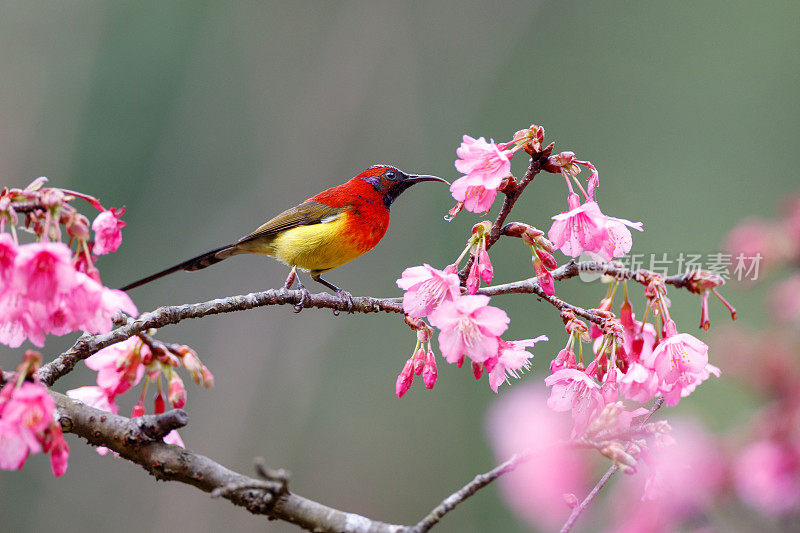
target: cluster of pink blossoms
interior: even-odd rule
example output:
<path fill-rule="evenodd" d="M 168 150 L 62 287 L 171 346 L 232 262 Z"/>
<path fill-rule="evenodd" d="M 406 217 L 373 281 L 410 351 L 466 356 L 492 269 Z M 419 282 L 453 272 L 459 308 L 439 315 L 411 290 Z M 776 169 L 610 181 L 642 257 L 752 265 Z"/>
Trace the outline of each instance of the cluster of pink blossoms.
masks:
<path fill-rule="evenodd" d="M 131 417 L 138 417 L 146 413 L 145 400 L 150 383 L 155 383 L 156 392 L 153 398 L 153 413 L 158 414 L 165 412 L 167 404 L 174 408 L 182 408 L 186 403 L 186 391 L 182 380 L 176 371 L 179 366 L 186 368 L 195 382 L 209 388 L 213 386 L 214 380 L 213 376 L 206 366 L 202 364 L 197 355 L 190 347 L 182 345 L 168 345 L 153 341 L 149 346 L 139 337 L 132 337 L 124 341 L 110 346 L 99 351 L 85 360 L 87 366 L 98 373 L 96 386 L 86 386 L 67 391 L 68 396 L 102 410 L 118 413 L 117 397 L 125 393 L 145 379 L 145 383 L 138 401 L 132 411 Z M 173 430 L 164 438 L 165 442 L 183 447 L 183 443 L 177 431 Z M 108 450 L 102 446 L 97 453 L 105 454 Z M 162 381 L 167 384 L 167 393 L 165 398 Z"/>
<path fill-rule="evenodd" d="M 0 469 L 9 470 L 17 470 L 23 467 L 29 455 L 42 452 L 50 454 L 51 467 L 54 475 L 59 478 L 66 471 L 68 463 L 69 448 L 63 436 L 60 424 L 54 418 L 55 404 L 46 387 L 35 381 L 24 381 L 28 379 L 34 379 L 34 373 L 41 361 L 41 356 L 37 352 L 27 351 L 19 372 L 20 379 L 6 383 L 0 390 Z"/>
<path fill-rule="evenodd" d="M 47 178 L 38 178 L 24 189 L 6 188 L 0 191 L 0 342 L 14 348 L 26 340 L 43 347 L 47 334 L 62 335 L 77 331 L 104 333 L 113 328 L 113 316 L 121 311 L 133 315 L 138 313 L 135 305 L 124 292 L 107 288 L 101 282 L 95 263 L 97 256 L 115 251 L 121 244 L 121 228 L 126 224 L 119 219 L 125 208 L 105 210 L 96 198 L 68 190 L 44 187 Z M 0 393 L 0 469 L 20 469 L 29 455 L 42 451 L 50 454 L 54 474 L 59 477 L 66 470 L 69 450 L 59 426 L 54 420 L 55 405 L 46 388 L 34 378 L 42 357 L 29 350 L 18 374 L 20 379 L 6 384 Z M 84 199 L 101 212 L 90 226 L 88 219 L 69 203 L 76 198 Z M 19 243 L 18 226 L 35 235 L 34 243 Z M 68 244 L 61 241 L 62 237 L 68 238 Z"/>
<path fill-rule="evenodd" d="M 467 357 L 471 360 L 471 365 L 476 379 L 480 379 L 484 372 L 488 373 L 489 385 L 494 391 L 511 376 L 518 377 L 518 373 L 529 368 L 532 355 L 525 349 L 542 340 L 548 340 L 545 336 L 518 341 L 505 341 L 500 336 L 508 329 L 509 318 L 503 310 L 489 305 L 490 297 L 481 295 L 461 294 L 460 284 L 455 265 L 439 270 L 426 264 L 422 266 L 407 268 L 397 282 L 399 287 L 406 291 L 403 299 L 404 310 L 411 319 L 428 318 L 430 324 L 439 329 L 439 346 L 443 356 L 447 362 L 461 367 Z M 407 370 L 414 367 L 414 354 L 406 363 L 397 384 L 397 396 L 402 397 L 411 385 L 414 375 Z M 430 389 L 435 381 L 435 373 L 432 381 L 426 380 L 426 386 Z M 427 357 L 433 362 L 433 354 L 429 348 Z M 428 328 L 424 323 L 417 329 L 424 330 Z M 429 332 L 424 338 L 430 339 Z M 419 352 L 415 347 L 415 354 Z"/>
<path fill-rule="evenodd" d="M 594 253 L 602 260 L 608 261 L 615 257 L 620 257 L 631 251 L 632 239 L 628 226 L 642 232 L 642 223 L 608 216 L 602 213 L 595 198 L 597 187 L 599 183 L 597 170 L 590 162 L 576 160 L 573 152 L 563 152 L 549 158 L 546 169 L 551 172 L 560 172 L 564 177 L 569 190 L 568 199 L 568 210 L 552 217 L 554 222 L 547 236 L 554 246 L 568 256 L 577 257 L 584 253 Z M 586 191 L 576 177 L 580 171 L 580 165 L 587 166 L 591 172 Z M 572 181 L 577 185 L 584 198 L 583 204 L 579 195 L 574 192 Z"/>
<path fill-rule="evenodd" d="M 556 411 L 571 411 L 574 421 L 573 436 L 580 436 L 592 420 L 600 414 L 606 405 L 616 402 L 622 397 L 643 404 L 660 394 L 668 405 L 675 406 L 712 375 L 719 376 L 721 370 L 708 362 L 708 346 L 692 335 L 677 332 L 676 325 L 670 317 L 664 284 L 658 277 L 654 277 L 646 290 L 648 304 L 645 316 L 651 312 L 662 320 L 659 330 L 653 324 L 636 320 L 626 295 L 620 310 L 620 319 L 615 319 L 609 311 L 617 284 L 626 282 L 613 281 L 608 295 L 594 311 L 596 315 L 607 316 L 601 328 L 588 328 L 570 312 L 562 313 L 569 339 L 565 347 L 550 364 L 552 374 L 544 382 L 553 389 L 548 403 Z M 584 364 L 582 344 L 593 339 L 593 358 L 588 364 Z M 579 355 L 574 354 L 577 342 Z"/>
<path fill-rule="evenodd" d="M 0 232 L 10 227 L 11 233 L 0 233 L 0 343 L 17 348 L 27 339 L 37 346 L 43 346 L 47 334 L 63 335 L 75 331 L 102 333 L 111 330 L 114 313 L 121 311 L 133 315 L 137 314 L 137 308 L 124 292 L 107 288 L 101 283 L 89 245 L 93 243 L 94 252 L 102 254 L 117 250 L 121 240 L 120 228 L 125 224 L 117 219 L 125 210 L 102 210 L 92 225 L 96 236 L 92 243 L 87 219 L 68 204 L 78 193 L 42 187 L 44 179 L 40 178 L 25 189 L 4 189 L 0 195 Z M 18 209 L 25 209 L 25 221 L 40 241 L 19 245 L 15 226 L 19 221 Z M 71 241 L 77 240 L 76 252 L 60 241 L 62 224 Z M 98 208 L 103 209 L 95 199 L 81 195 Z"/>

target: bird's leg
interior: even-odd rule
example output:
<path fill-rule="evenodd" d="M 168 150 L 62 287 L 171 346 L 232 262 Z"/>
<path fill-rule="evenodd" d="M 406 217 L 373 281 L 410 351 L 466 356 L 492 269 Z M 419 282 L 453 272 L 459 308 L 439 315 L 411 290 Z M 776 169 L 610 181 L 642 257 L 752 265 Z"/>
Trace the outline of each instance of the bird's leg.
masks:
<path fill-rule="evenodd" d="M 310 294 L 301 281 L 299 276 L 297 274 L 297 267 L 293 266 L 288 276 L 284 285 L 284 288 L 288 290 L 296 280 L 298 289 L 301 293 L 301 300 L 294 307 L 294 312 L 299 313 L 305 306 L 306 302 L 310 302 Z"/>
<path fill-rule="evenodd" d="M 353 311 L 354 304 L 352 296 L 349 292 L 344 290 L 321 278 L 320 274 L 310 276 L 314 279 L 314 280 L 324 285 L 335 292 L 347 305 L 348 312 L 352 313 Z"/>
<path fill-rule="evenodd" d="M 289 290 L 293 284 L 297 276 L 297 271 L 296 273 L 297 267 L 293 266 L 290 271 L 289 275 L 287 277 L 283 288 Z"/>

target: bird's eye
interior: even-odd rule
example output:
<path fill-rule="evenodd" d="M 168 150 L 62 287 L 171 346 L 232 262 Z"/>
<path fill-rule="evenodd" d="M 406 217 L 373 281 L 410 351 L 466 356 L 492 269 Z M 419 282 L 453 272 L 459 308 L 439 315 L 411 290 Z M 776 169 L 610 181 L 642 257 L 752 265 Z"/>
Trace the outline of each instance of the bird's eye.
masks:
<path fill-rule="evenodd" d="M 395 179 L 396 176 L 394 171 L 389 171 L 385 173 L 385 177 L 388 179 L 392 180 Z"/>

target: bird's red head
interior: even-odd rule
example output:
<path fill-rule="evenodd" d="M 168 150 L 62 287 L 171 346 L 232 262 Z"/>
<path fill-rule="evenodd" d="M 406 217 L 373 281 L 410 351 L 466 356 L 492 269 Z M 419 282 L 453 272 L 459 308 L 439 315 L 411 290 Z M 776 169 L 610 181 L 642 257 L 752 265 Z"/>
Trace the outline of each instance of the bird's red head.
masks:
<path fill-rule="evenodd" d="M 360 179 L 372 185 L 376 191 L 382 196 L 383 202 L 387 210 L 399 195 L 414 184 L 425 181 L 440 181 L 449 184 L 446 180 L 438 177 L 427 175 L 410 175 L 403 172 L 395 167 L 388 165 L 375 165 L 370 167 L 358 175 L 355 179 Z"/>

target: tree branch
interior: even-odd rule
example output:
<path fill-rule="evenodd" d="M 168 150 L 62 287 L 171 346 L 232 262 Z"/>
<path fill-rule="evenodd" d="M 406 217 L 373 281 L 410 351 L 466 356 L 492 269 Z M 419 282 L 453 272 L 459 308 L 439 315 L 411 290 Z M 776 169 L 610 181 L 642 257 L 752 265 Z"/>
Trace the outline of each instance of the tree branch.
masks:
<path fill-rule="evenodd" d="M 407 527 L 375 521 L 363 516 L 334 509 L 286 491 L 280 492 L 280 481 L 273 484 L 232 471 L 208 458 L 177 446 L 166 444 L 148 433 L 150 424 L 160 428 L 159 433 L 168 427 L 185 425 L 187 418 L 185 412 L 177 410 L 145 418 L 144 422 L 99 410 L 55 392 L 51 392 L 57 406 L 59 419 L 63 430 L 80 436 L 93 445 L 107 447 L 126 459 L 141 466 L 157 479 L 175 481 L 190 484 L 206 492 L 216 491 L 221 496 L 253 513 L 287 521 L 308 530 L 317 532 L 396 533 L 407 531 Z"/>
<path fill-rule="evenodd" d="M 177 323 L 183 320 L 274 305 L 296 305 L 301 301 L 302 293 L 296 290 L 272 289 L 266 291 L 222 298 L 204 302 L 174 306 L 165 306 L 143 314 L 135 319 L 129 317 L 123 325 L 105 334 L 81 336 L 71 348 L 40 368 L 38 372 L 39 379 L 49 386 L 72 370 L 78 362 L 108 346 L 125 340 L 148 329 Z M 563 280 L 575 277 L 584 271 L 633 280 L 645 285 L 658 274 L 642 269 L 634 271 L 625 268 L 617 263 L 579 262 L 571 261 L 552 271 L 554 279 Z M 525 280 L 483 288 L 477 293 L 492 296 L 503 294 L 524 293 L 535 294 L 560 310 L 570 309 L 578 316 L 599 323 L 603 320 L 589 310 L 568 303 L 555 296 L 549 296 L 541 289 L 536 276 Z M 397 298 L 354 297 L 352 311 L 362 313 L 380 312 L 403 313 L 402 300 Z M 318 308 L 331 309 L 337 312 L 348 311 L 348 304 L 338 296 L 327 293 L 312 294 L 304 304 L 305 308 Z M 689 287 L 693 273 L 666 277 L 665 283 L 678 287 Z"/>

